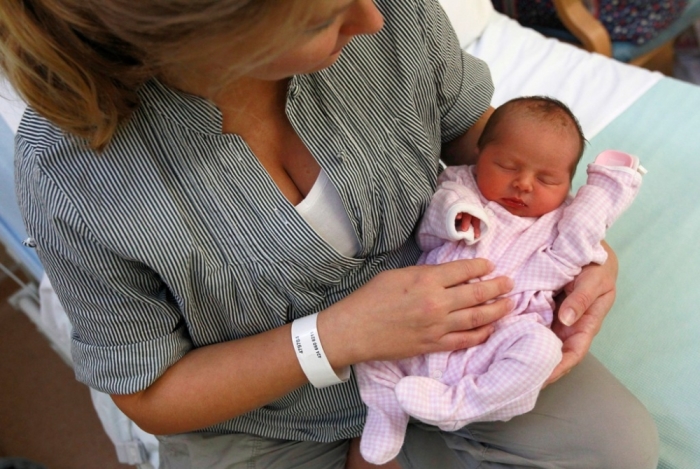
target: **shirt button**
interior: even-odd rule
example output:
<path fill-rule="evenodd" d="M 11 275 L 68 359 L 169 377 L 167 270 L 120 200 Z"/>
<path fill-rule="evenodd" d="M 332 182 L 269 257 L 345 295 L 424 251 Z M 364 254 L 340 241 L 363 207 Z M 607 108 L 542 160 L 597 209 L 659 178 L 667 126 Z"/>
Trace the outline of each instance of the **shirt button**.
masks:
<path fill-rule="evenodd" d="M 341 150 L 338 154 L 337 157 L 340 162 L 343 163 L 346 161 L 347 157 L 345 150 Z"/>
<path fill-rule="evenodd" d="M 431 374 L 431 376 L 432 378 L 437 380 L 441 379 L 443 374 L 442 372 L 438 370 L 434 370 Z"/>

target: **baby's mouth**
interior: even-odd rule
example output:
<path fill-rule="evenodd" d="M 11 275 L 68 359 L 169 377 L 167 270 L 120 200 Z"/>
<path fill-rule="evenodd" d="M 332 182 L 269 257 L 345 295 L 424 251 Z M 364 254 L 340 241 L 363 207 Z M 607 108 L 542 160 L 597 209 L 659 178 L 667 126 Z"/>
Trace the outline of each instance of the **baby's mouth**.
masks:
<path fill-rule="evenodd" d="M 518 208 L 527 207 L 527 203 L 526 205 L 521 199 L 517 198 L 501 198 L 502 202 L 506 205 L 512 207 Z"/>

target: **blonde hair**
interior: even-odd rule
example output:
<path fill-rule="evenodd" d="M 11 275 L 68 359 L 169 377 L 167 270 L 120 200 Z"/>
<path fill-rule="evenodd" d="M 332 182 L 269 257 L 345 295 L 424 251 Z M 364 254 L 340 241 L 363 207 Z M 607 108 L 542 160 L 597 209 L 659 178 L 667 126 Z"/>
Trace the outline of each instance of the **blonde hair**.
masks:
<path fill-rule="evenodd" d="M 284 47 L 310 16 L 313 2 L 306 0 L 0 0 L 0 68 L 25 101 L 46 118 L 67 132 L 86 139 L 92 149 L 101 150 L 107 145 L 121 123 L 127 119 L 139 105 L 137 90 L 144 82 L 155 76 L 168 65 L 182 63 L 216 48 L 215 39 L 225 37 L 225 46 L 238 52 L 231 65 L 231 76 L 265 60 Z"/>

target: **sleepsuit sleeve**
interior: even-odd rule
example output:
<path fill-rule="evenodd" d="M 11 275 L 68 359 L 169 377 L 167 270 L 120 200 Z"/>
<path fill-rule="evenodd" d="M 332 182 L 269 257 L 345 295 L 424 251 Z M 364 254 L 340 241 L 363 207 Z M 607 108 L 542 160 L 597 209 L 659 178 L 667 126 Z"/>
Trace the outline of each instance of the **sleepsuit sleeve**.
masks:
<path fill-rule="evenodd" d="M 570 205 L 565 208 L 562 217 L 557 225 L 558 234 L 547 253 L 569 275 L 577 275 L 582 267 L 592 262 L 602 264 L 608 257 L 601 244 L 607 230 L 630 205 L 638 193 L 642 178 L 640 173 L 631 168 L 594 164 L 589 164 L 587 183 L 580 188 Z"/>
<path fill-rule="evenodd" d="M 488 231 L 490 222 L 473 181 L 468 173 L 471 169 L 467 166 L 459 166 L 455 167 L 449 167 L 440 175 L 438 187 L 423 217 L 419 227 L 417 238 L 419 246 L 425 253 L 446 243 L 463 240 L 468 244 L 474 244 Z M 475 237 L 473 227 L 466 231 L 457 231 L 455 224 L 456 216 L 460 213 L 467 213 L 480 220 L 481 235 L 479 238 Z"/>

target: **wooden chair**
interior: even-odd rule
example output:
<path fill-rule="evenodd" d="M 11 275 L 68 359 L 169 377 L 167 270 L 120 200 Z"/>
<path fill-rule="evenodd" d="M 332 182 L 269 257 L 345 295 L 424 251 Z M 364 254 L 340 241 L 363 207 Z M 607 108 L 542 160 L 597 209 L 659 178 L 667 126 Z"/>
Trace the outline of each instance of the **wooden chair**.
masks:
<path fill-rule="evenodd" d="M 681 16 L 651 40 L 640 46 L 626 42 L 611 41 L 610 36 L 600 21 L 593 16 L 584 4 L 583 0 L 553 0 L 558 16 L 568 31 L 555 30 L 551 28 L 537 28 L 542 33 L 565 41 L 579 44 L 588 51 L 595 52 L 625 62 L 653 70 L 657 70 L 669 76 L 673 75 L 674 50 L 673 45 L 675 38 L 692 24 L 696 19 L 700 18 L 700 0 L 690 0 Z"/>

